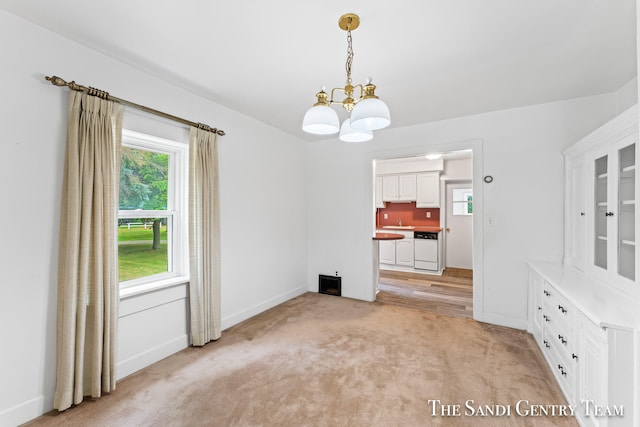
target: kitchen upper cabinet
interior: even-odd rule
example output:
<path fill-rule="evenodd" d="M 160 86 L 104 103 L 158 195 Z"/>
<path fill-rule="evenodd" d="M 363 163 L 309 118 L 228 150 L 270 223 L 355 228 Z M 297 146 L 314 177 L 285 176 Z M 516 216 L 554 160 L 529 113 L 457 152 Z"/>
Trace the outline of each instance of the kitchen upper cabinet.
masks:
<path fill-rule="evenodd" d="M 417 187 L 416 174 L 407 174 L 405 175 L 399 175 L 398 180 L 398 197 L 399 201 L 416 201 L 416 193 Z"/>
<path fill-rule="evenodd" d="M 404 174 L 400 175 L 382 175 L 382 202 L 407 202 L 416 200 L 416 174 Z"/>
<path fill-rule="evenodd" d="M 385 203 L 383 201 L 383 180 L 382 176 L 376 176 L 375 179 L 375 207 L 378 208 L 383 208 L 385 207 Z"/>
<path fill-rule="evenodd" d="M 424 173 L 417 174 L 417 187 L 416 208 L 436 208 L 440 207 L 440 185 L 439 172 L 426 172 Z"/>
<path fill-rule="evenodd" d="M 398 175 L 383 175 L 382 178 L 382 199 L 384 202 L 391 201 L 398 201 L 398 185 L 399 179 Z"/>

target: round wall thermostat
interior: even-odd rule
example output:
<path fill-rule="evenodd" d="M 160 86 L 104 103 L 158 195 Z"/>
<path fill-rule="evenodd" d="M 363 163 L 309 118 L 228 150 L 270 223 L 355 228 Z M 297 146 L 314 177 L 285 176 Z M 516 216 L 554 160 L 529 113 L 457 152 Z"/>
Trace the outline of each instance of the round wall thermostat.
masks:
<path fill-rule="evenodd" d="M 489 183 L 493 182 L 493 177 L 489 175 L 488 175 L 484 177 L 484 181 L 485 183 Z"/>

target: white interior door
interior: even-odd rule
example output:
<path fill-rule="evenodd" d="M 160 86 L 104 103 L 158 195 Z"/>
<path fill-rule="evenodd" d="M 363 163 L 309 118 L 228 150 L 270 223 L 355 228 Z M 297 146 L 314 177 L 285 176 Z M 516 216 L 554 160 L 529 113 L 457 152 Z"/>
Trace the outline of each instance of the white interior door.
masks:
<path fill-rule="evenodd" d="M 472 182 L 469 180 L 446 184 L 446 220 L 445 229 L 443 235 L 445 239 L 445 267 L 471 269 L 473 268 L 473 245 L 472 220 L 473 216 L 472 189 Z"/>

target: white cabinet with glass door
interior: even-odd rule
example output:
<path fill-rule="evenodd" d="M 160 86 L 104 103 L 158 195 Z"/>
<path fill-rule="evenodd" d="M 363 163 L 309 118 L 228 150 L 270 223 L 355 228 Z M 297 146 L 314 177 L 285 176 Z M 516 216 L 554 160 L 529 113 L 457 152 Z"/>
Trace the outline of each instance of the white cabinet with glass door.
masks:
<path fill-rule="evenodd" d="M 636 207 L 639 188 L 636 170 L 638 163 L 638 105 L 632 107 L 565 150 L 565 252 L 564 262 L 607 285 L 640 300 L 640 287 L 637 280 L 639 255 L 636 249 L 640 227 Z"/>
<path fill-rule="evenodd" d="M 637 134 L 633 133 L 613 143 L 587 153 L 588 171 L 592 184 L 590 205 L 592 220 L 587 234 L 590 238 L 588 249 L 589 270 L 596 277 L 634 295 L 639 295 L 635 285 L 637 257 L 635 246 L 637 241 L 635 204 L 637 188 L 635 171 L 637 162 L 636 149 Z"/>

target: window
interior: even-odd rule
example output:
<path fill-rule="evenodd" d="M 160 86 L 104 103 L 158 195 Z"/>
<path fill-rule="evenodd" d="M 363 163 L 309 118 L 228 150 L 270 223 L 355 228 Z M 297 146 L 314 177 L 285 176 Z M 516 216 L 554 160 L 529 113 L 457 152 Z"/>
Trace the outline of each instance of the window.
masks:
<path fill-rule="evenodd" d="M 143 134 L 123 130 L 120 182 L 118 225 L 118 247 L 119 279 L 122 288 L 145 284 L 155 285 L 172 278 L 184 278 L 187 274 L 187 220 L 186 216 L 187 198 L 188 145 Z"/>
<path fill-rule="evenodd" d="M 453 215 L 472 215 L 473 211 L 472 200 L 472 189 L 457 189 L 453 188 L 452 191 L 452 209 Z"/>

